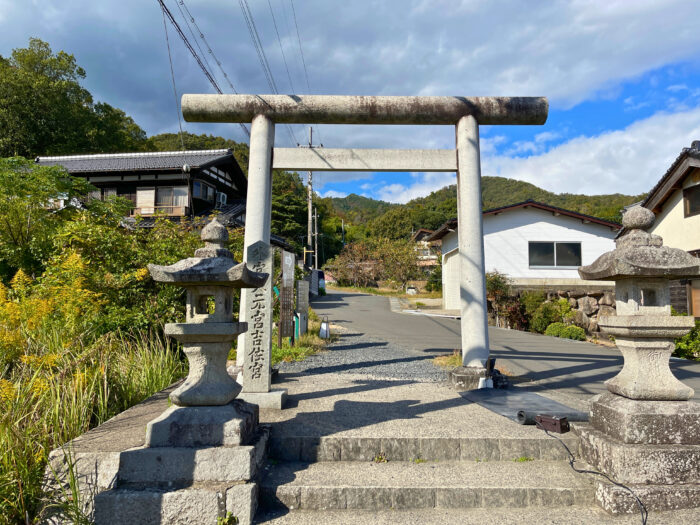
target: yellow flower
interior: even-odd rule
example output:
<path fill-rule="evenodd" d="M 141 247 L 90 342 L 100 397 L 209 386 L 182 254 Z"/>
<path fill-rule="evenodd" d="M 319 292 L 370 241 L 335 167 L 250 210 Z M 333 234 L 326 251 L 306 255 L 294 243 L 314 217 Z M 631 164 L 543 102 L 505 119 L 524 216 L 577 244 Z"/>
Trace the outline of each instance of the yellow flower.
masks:
<path fill-rule="evenodd" d="M 140 268 L 134 272 L 134 276 L 136 280 L 141 281 L 147 280 L 146 279 L 150 276 L 149 272 L 147 268 Z"/>
<path fill-rule="evenodd" d="M 32 393 L 38 396 L 42 395 L 44 393 L 49 390 L 49 384 L 47 380 L 43 378 L 38 377 L 33 380 L 30 388 Z"/>
<path fill-rule="evenodd" d="M 45 451 L 42 447 L 37 450 L 34 455 L 34 458 L 37 463 L 41 463 L 45 458 L 46 456 Z"/>
<path fill-rule="evenodd" d="M 32 279 L 21 269 L 19 269 L 11 281 L 12 289 L 20 295 L 24 296 L 28 291 L 32 283 Z"/>
<path fill-rule="evenodd" d="M 13 401 L 16 395 L 16 389 L 15 384 L 5 379 L 0 379 L 0 400 L 5 402 L 9 402 Z"/>
<path fill-rule="evenodd" d="M 43 356 L 43 362 L 46 366 L 51 368 L 52 367 L 56 366 L 60 360 L 60 354 L 50 353 Z"/>

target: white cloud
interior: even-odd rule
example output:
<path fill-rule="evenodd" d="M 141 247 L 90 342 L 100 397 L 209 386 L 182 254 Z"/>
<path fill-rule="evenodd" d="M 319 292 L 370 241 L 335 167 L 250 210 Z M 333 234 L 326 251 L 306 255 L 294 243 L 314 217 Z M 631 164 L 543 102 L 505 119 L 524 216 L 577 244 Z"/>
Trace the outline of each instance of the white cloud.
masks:
<path fill-rule="evenodd" d="M 329 190 L 320 195 L 322 196 L 320 197 L 327 198 L 342 198 L 347 196 L 348 194 L 347 193 L 334 190 Z"/>
<path fill-rule="evenodd" d="M 406 185 L 397 183 L 385 186 L 376 190 L 376 198 L 386 201 L 396 203 L 405 203 L 416 198 L 425 196 L 445 186 L 456 183 L 456 175 L 453 173 L 439 173 L 421 173 L 415 178 L 416 182 Z"/>
<path fill-rule="evenodd" d="M 622 130 L 613 131 L 590 137 L 581 136 L 559 145 L 540 155 L 521 158 L 502 156 L 490 156 L 482 158 L 482 175 L 495 175 L 527 181 L 551 191 L 590 194 L 616 193 L 637 194 L 648 191 L 662 176 L 683 147 L 688 147 L 692 141 L 700 138 L 700 106 L 689 111 L 672 113 L 659 113 L 634 123 Z"/>

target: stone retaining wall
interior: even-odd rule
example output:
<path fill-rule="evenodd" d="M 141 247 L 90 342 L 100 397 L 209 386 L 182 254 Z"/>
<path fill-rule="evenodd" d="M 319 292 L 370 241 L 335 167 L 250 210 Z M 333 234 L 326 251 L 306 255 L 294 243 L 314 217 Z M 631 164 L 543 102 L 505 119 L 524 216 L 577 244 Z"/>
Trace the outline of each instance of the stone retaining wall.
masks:
<path fill-rule="evenodd" d="M 598 321 L 599 316 L 616 316 L 615 297 L 614 291 L 594 290 L 587 291 L 579 290 L 558 290 L 555 292 L 547 292 L 547 299 L 556 301 L 563 298 L 567 299 L 574 313 L 573 323 L 583 328 L 589 333 L 599 332 Z"/>

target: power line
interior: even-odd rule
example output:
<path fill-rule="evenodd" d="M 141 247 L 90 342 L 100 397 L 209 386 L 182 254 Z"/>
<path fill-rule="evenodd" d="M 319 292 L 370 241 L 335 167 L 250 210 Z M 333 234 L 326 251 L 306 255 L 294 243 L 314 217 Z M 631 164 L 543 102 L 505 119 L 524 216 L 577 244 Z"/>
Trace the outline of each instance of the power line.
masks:
<path fill-rule="evenodd" d="M 291 6 L 295 28 L 296 28 L 297 39 L 303 67 L 304 75 L 307 87 L 308 93 L 311 94 L 311 90 L 309 80 L 306 64 L 303 52 L 301 41 L 299 28 L 297 20 L 296 13 L 293 0 L 289 0 Z M 323 142 L 322 141 L 320 131 L 317 125 L 317 130 L 319 137 L 319 141 Z"/>
<path fill-rule="evenodd" d="M 238 94 L 238 92 L 232 83 L 227 73 L 223 68 L 222 63 L 218 59 L 214 53 L 205 36 L 197 24 L 194 18 L 191 14 L 187 6 L 183 0 L 179 0 L 179 2 L 185 10 L 190 18 L 192 23 L 196 29 L 206 48 L 208 52 L 216 63 L 227 82 L 232 91 L 236 94 Z"/>
<path fill-rule="evenodd" d="M 205 65 L 193 47 L 170 11 L 164 3 L 163 0 L 157 0 L 163 12 L 168 18 L 183 42 L 195 59 L 198 65 L 214 88 L 219 94 L 223 94 L 223 93 L 217 82 Z M 241 123 L 239 124 L 248 137 L 250 133 L 246 126 Z"/>
<path fill-rule="evenodd" d="M 294 87 L 288 66 L 286 59 L 277 25 L 272 6 L 270 0 L 268 0 L 268 3 L 273 22 L 279 45 L 281 53 L 284 63 L 289 82 L 290 84 L 291 92 L 295 93 Z"/>
<path fill-rule="evenodd" d="M 181 113 L 179 105 L 176 87 L 175 79 L 168 34 L 167 27 L 165 11 L 162 9 L 163 18 L 163 22 L 166 42 L 170 67 L 172 83 L 173 87 L 174 94 L 174 98 L 180 133 L 179 134 L 181 145 L 182 150 L 185 150 L 183 135 L 183 131 L 181 117 Z"/>
<path fill-rule="evenodd" d="M 247 0 L 239 0 L 239 4 L 245 20 L 252 40 L 262 68 L 270 88 L 275 94 L 279 94 L 276 83 L 268 61 L 255 23 L 253 15 L 248 4 Z M 293 144 L 299 144 L 289 124 L 285 126 Z"/>
<path fill-rule="evenodd" d="M 187 19 L 181 7 L 186 7 L 182 1 L 176 1 L 175 3 L 192 37 L 197 48 L 202 56 L 202 59 L 206 65 L 207 69 L 211 72 L 212 70 L 211 66 L 208 61 L 204 52 L 200 45 L 195 33 Z M 194 18 L 190 16 L 190 18 L 194 24 Z"/>

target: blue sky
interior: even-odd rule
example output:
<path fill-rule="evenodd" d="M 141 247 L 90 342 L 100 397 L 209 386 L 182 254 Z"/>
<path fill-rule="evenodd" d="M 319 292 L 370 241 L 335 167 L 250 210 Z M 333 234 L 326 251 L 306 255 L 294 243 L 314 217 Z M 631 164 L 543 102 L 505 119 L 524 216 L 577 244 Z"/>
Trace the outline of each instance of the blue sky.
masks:
<path fill-rule="evenodd" d="M 551 191 L 582 193 L 641 193 L 651 188 L 679 153 L 700 135 L 700 3 L 690 0 L 521 1 L 511 0 L 399 0 L 340 2 L 333 0 L 248 0 L 250 8 L 280 93 L 411 95 L 483 95 L 548 96 L 551 110 L 546 125 L 482 127 L 482 173 L 526 180 Z M 161 12 L 156 0 L 91 1 L 87 0 L 0 0 L 0 54 L 5 56 L 34 36 L 74 55 L 88 73 L 84 84 L 97 98 L 124 109 L 150 134 L 178 130 Z M 184 0 L 236 89 L 243 93 L 270 93 L 239 6 L 234 0 Z M 454 174 L 317 173 L 314 180 L 320 195 L 343 195 L 353 192 L 398 203 L 422 196 L 454 181 Z M 317 134 L 326 147 L 453 148 L 453 131 L 450 127 L 368 126 L 319 126 Z M 174 31 L 168 26 L 178 93 L 209 93 L 214 92 Z M 189 132 L 219 134 L 241 141 L 245 138 L 236 125 L 185 124 Z M 187 32 L 177 0 L 164 0 Z M 278 129 L 276 144 L 289 147 L 292 142 L 286 130 Z M 292 126 L 296 141 L 306 140 L 304 126 Z M 308 88 L 302 65 L 299 39 L 308 71 Z M 298 40 L 291 6 L 297 14 Z M 220 71 L 214 70 L 221 84 L 226 84 Z M 281 38 L 277 40 L 271 9 Z"/>

